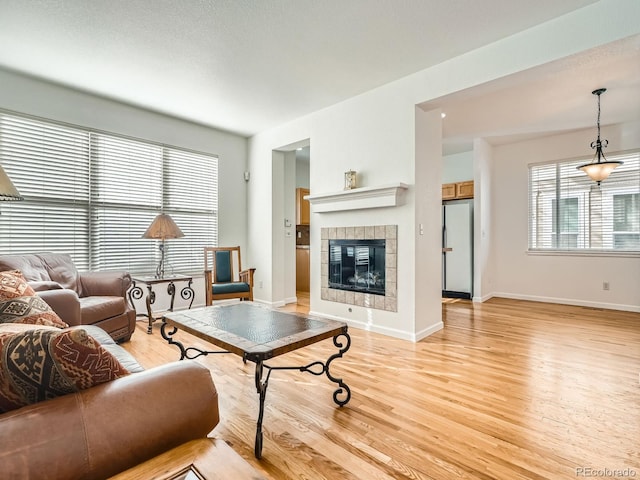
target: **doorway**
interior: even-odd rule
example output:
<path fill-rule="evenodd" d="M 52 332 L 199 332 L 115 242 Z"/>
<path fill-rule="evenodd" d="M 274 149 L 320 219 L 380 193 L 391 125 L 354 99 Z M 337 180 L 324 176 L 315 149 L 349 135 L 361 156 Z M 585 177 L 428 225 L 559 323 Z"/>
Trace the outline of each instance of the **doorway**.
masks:
<path fill-rule="evenodd" d="M 310 146 L 296 148 L 295 160 L 296 216 L 296 293 L 297 303 L 309 309 L 310 285 L 310 229 L 311 219 L 309 202 L 305 197 L 309 194 L 310 180 Z"/>

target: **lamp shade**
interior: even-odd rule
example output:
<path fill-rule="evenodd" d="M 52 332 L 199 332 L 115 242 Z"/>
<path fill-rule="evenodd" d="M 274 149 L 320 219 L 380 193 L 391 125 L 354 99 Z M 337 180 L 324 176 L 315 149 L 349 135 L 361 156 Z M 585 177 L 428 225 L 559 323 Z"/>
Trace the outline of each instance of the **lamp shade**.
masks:
<path fill-rule="evenodd" d="M 598 161 L 586 164 L 577 167 L 583 171 L 593 180 L 599 183 L 607 178 L 614 169 L 623 163 L 619 161 L 613 161 L 597 162 Z"/>
<path fill-rule="evenodd" d="M 184 237 L 184 234 L 171 217 L 167 214 L 158 214 L 142 236 L 142 238 L 151 239 L 172 239 Z"/>
<path fill-rule="evenodd" d="M 0 201 L 8 201 L 23 200 L 23 198 L 18 191 L 2 167 L 0 165 Z"/>

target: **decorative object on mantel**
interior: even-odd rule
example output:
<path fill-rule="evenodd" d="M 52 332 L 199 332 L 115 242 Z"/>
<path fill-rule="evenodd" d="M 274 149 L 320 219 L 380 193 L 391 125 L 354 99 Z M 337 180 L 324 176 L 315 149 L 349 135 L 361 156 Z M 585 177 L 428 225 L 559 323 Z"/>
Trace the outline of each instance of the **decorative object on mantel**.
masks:
<path fill-rule="evenodd" d="M 602 149 L 608 147 L 608 140 L 600 140 L 600 95 L 605 92 L 607 88 L 601 88 L 593 91 L 592 93 L 598 97 L 597 133 L 597 140 L 591 143 L 591 148 L 596 150 L 593 161 L 589 163 L 578 166 L 577 168 L 585 172 L 589 177 L 600 185 L 601 181 L 606 179 L 615 168 L 624 163 L 621 161 L 608 161 L 605 157 Z"/>
<path fill-rule="evenodd" d="M 0 165 L 0 201 L 11 201 L 22 200 L 24 199 L 13 184 L 11 180 L 2 167 Z"/>
<path fill-rule="evenodd" d="M 184 237 L 184 234 L 171 217 L 167 214 L 161 213 L 154 220 L 142 236 L 142 238 L 149 239 L 160 239 L 161 241 L 159 248 L 161 254 L 161 258 L 156 270 L 156 278 L 160 279 L 165 277 L 165 264 L 164 260 L 165 254 L 165 239 L 174 239 Z"/>
<path fill-rule="evenodd" d="M 399 206 L 405 204 L 405 194 L 408 188 L 408 184 L 398 183 L 374 187 L 364 187 L 336 192 L 309 195 L 305 196 L 313 207 L 313 213 L 323 213 L 349 210 Z"/>
<path fill-rule="evenodd" d="M 344 184 L 344 190 L 351 190 L 356 188 L 356 171 L 352 170 L 350 170 L 344 173 L 345 186 Z"/>

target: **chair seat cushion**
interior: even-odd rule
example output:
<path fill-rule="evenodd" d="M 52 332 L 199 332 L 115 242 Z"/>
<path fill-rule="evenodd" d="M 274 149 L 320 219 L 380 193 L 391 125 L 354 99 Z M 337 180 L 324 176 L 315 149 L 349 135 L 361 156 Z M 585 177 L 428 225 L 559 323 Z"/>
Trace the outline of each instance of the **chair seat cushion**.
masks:
<path fill-rule="evenodd" d="M 125 299 L 121 297 L 111 296 L 92 296 L 88 297 L 80 298 L 81 317 L 83 324 L 94 324 L 103 320 L 123 314 L 126 308 Z"/>
<path fill-rule="evenodd" d="M 231 283 L 217 284 L 213 285 L 212 289 L 213 295 L 234 293 L 248 292 L 250 291 L 249 284 L 245 282 L 233 282 Z"/>

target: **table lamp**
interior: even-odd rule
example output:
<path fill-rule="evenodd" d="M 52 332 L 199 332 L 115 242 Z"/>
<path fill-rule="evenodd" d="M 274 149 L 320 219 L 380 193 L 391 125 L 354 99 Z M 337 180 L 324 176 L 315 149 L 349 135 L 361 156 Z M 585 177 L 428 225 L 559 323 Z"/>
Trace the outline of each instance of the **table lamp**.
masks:
<path fill-rule="evenodd" d="M 0 165 L 0 201 L 9 201 L 22 200 L 24 199 L 20 194 L 2 167 Z"/>
<path fill-rule="evenodd" d="M 151 239 L 160 239 L 161 241 L 159 247 L 161 255 L 160 261 L 156 269 L 156 278 L 164 278 L 165 269 L 164 257 L 165 255 L 165 239 L 174 239 L 184 237 L 184 234 L 171 217 L 167 214 L 160 213 L 162 214 L 157 215 L 151 224 L 142 236 L 142 238 Z"/>

